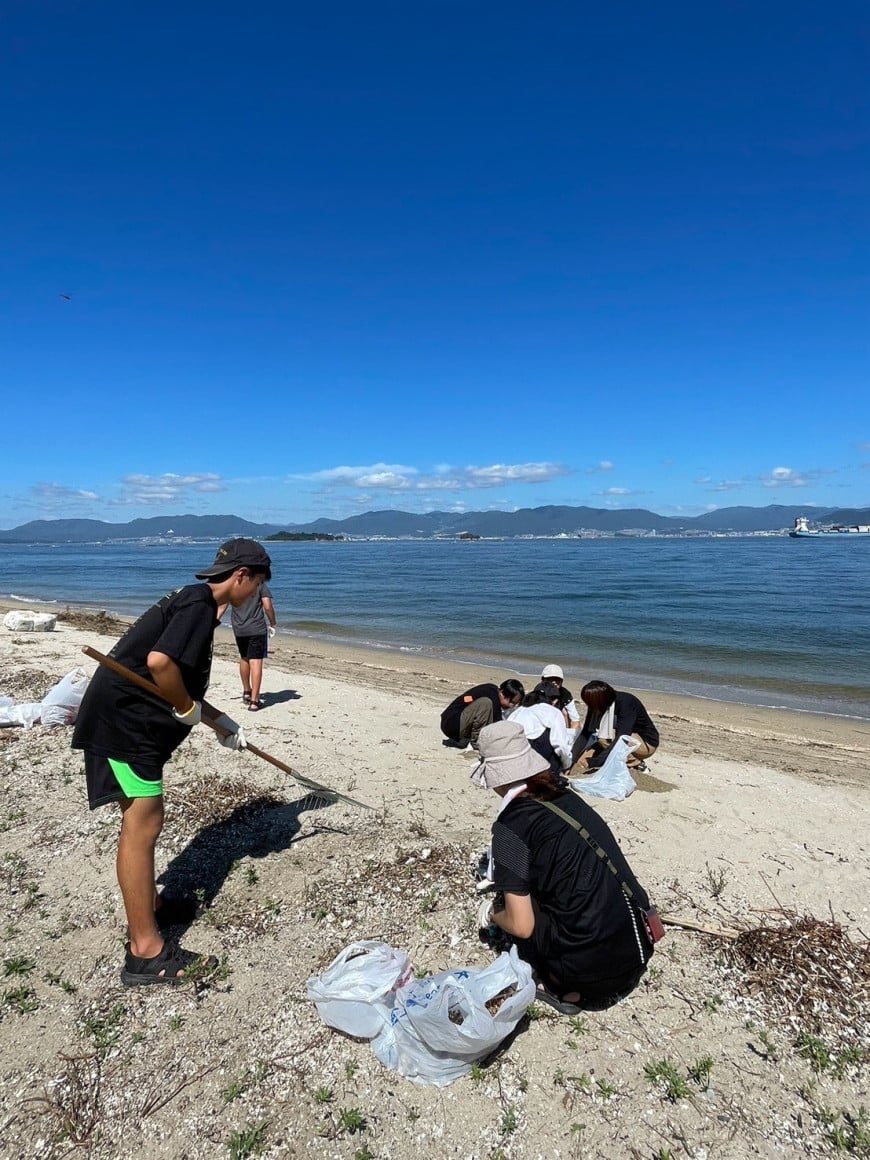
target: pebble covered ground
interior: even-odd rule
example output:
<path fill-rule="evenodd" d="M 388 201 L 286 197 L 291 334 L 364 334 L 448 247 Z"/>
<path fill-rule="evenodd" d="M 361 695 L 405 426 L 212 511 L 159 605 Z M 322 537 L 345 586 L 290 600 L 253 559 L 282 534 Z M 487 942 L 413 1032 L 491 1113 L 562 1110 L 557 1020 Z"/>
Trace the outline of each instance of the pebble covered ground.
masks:
<path fill-rule="evenodd" d="M 817 915 L 802 930 L 773 904 L 765 916 L 711 874 L 704 891 L 669 880 L 648 883 L 662 910 L 676 909 L 705 925 L 755 931 L 761 925 L 779 929 L 740 952 L 733 941 L 671 927 L 637 993 L 613 1010 L 568 1019 L 535 1004 L 504 1051 L 447 1088 L 419 1086 L 380 1066 L 369 1046 L 328 1029 L 304 994 L 307 978 L 323 969 L 343 946 L 359 938 L 379 938 L 408 952 L 417 975 L 491 961 L 492 953 L 477 937 L 472 869 L 479 849 L 432 833 L 424 810 L 411 825 L 383 809 L 371 814 L 299 797 L 267 764 L 239 764 L 205 738 L 192 738 L 175 760 L 160 853 L 165 885 L 199 891 L 205 911 L 182 935 L 185 946 L 220 956 L 221 967 L 210 979 L 179 987 L 121 988 L 119 978 L 125 924 L 113 872 L 117 818 L 112 810 L 86 810 L 80 757 L 69 750 L 69 730 L 36 728 L 0 734 L 0 879 L 5 905 L 0 1002 L 0 1156 L 32 1159 L 68 1157 L 304 1157 L 405 1158 L 418 1151 L 433 1157 L 567 1157 L 698 1158 L 870 1155 L 870 1003 L 867 944 L 838 930 L 830 915 Z M 18 663 L 0 666 L 0 692 L 22 700 L 38 700 L 63 673 Z"/>

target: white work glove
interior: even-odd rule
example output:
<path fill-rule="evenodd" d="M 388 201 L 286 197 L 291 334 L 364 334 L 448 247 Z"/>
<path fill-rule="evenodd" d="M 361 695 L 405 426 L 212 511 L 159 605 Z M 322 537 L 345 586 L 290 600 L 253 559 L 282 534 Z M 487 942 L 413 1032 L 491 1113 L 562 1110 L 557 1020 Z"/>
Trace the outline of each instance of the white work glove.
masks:
<path fill-rule="evenodd" d="M 185 713 L 180 713 L 173 707 L 172 714 L 176 721 L 188 727 L 192 727 L 200 723 L 202 718 L 202 705 L 200 701 L 194 701 L 192 708 Z"/>
<path fill-rule="evenodd" d="M 271 641 L 275 636 L 277 631 L 276 626 L 270 626 L 268 629 L 268 636 Z"/>
<path fill-rule="evenodd" d="M 242 727 L 226 714 L 222 714 L 214 719 L 214 724 L 230 731 L 227 735 L 217 734 L 221 745 L 232 750 L 240 750 L 247 747 L 247 742 Z"/>
<path fill-rule="evenodd" d="M 479 929 L 484 930 L 494 923 L 492 917 L 494 905 L 494 898 L 483 898 L 480 904 L 477 915 L 477 920 Z"/>

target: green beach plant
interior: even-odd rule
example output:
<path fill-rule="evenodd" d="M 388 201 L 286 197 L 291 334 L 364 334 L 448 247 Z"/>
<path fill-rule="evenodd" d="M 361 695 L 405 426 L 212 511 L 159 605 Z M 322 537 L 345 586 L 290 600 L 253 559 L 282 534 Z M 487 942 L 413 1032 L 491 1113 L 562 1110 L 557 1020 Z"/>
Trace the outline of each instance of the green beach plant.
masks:
<path fill-rule="evenodd" d="M 704 1090 L 709 1089 L 710 1077 L 714 1063 L 711 1056 L 705 1055 L 688 1067 L 687 1072 L 688 1078 L 699 1086 Z"/>
<path fill-rule="evenodd" d="M 508 1105 L 504 1110 L 500 1125 L 500 1130 L 503 1135 L 511 1135 L 516 1131 L 519 1125 L 519 1117 L 516 1109 L 514 1105 Z"/>
<path fill-rule="evenodd" d="M 38 1009 L 40 1004 L 35 992 L 32 987 L 23 986 L 9 989 L 3 992 L 1 1006 L 21 1015 L 30 1013 Z"/>
<path fill-rule="evenodd" d="M 350 1135 L 364 1131 L 367 1127 L 367 1120 L 361 1111 L 357 1107 L 351 1108 L 343 1108 L 339 1110 L 338 1116 L 340 1127 Z"/>
<path fill-rule="evenodd" d="M 650 1063 L 645 1066 L 644 1071 L 650 1083 L 660 1085 L 663 1089 L 664 1095 L 671 1103 L 675 1103 L 690 1095 L 690 1090 L 686 1081 L 672 1061 L 664 1058 Z"/>
<path fill-rule="evenodd" d="M 121 1035 L 121 1024 L 125 1016 L 124 1005 L 116 1004 L 105 1013 L 97 1011 L 87 1016 L 83 1022 L 83 1031 L 93 1039 L 95 1049 L 98 1055 L 103 1056 L 117 1043 Z"/>
<path fill-rule="evenodd" d="M 26 957 L 21 956 L 4 960 L 4 976 L 9 977 L 13 976 L 26 977 L 33 971 L 36 965 L 35 961 Z"/>
<path fill-rule="evenodd" d="M 261 1155 L 266 1146 L 265 1136 L 268 1125 L 268 1120 L 264 1120 L 257 1124 L 250 1125 L 241 1130 L 232 1133 L 228 1144 L 228 1154 L 229 1160 L 248 1160 L 248 1158 Z"/>

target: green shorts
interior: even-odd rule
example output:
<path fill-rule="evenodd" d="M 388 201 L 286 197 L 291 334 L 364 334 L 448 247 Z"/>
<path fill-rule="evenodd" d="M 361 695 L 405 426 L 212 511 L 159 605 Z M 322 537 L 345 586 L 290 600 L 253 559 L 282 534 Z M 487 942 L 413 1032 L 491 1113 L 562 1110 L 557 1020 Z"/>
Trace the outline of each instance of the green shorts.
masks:
<path fill-rule="evenodd" d="M 85 751 L 84 756 L 89 802 L 91 810 L 114 801 L 139 798 L 161 796 L 163 791 L 163 767 L 142 765 L 138 761 L 135 770 L 129 763 Z"/>

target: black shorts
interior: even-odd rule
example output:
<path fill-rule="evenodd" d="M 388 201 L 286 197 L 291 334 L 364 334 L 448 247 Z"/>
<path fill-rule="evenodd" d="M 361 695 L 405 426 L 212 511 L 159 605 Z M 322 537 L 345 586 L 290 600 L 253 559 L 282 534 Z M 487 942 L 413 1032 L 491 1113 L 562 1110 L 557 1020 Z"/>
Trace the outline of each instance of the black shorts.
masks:
<path fill-rule="evenodd" d="M 137 761 L 135 770 L 130 764 L 119 759 L 113 759 L 85 751 L 84 756 L 89 803 L 92 810 L 109 803 L 126 799 L 161 796 L 163 789 L 163 767 L 143 765 Z"/>
<path fill-rule="evenodd" d="M 247 660 L 261 660 L 266 658 L 267 652 L 268 634 L 264 634 L 256 636 L 241 636 L 236 638 L 237 647 L 241 658 Z"/>

